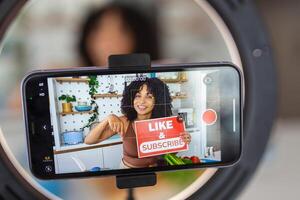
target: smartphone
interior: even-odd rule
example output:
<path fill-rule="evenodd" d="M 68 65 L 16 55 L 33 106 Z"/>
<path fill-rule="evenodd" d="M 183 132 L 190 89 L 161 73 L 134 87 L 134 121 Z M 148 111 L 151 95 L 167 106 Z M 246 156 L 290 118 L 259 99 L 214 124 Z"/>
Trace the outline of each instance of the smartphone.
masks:
<path fill-rule="evenodd" d="M 161 65 L 155 65 L 148 69 L 143 68 L 127 69 L 118 68 L 114 69 L 90 67 L 67 69 L 34 71 L 25 77 L 22 83 L 23 106 L 29 156 L 30 169 L 35 176 L 42 179 L 49 179 L 109 175 L 120 175 L 172 170 L 179 170 L 195 168 L 220 167 L 232 165 L 238 161 L 241 155 L 242 145 L 242 118 L 243 92 L 242 73 L 234 64 L 224 63 L 204 63 Z"/>

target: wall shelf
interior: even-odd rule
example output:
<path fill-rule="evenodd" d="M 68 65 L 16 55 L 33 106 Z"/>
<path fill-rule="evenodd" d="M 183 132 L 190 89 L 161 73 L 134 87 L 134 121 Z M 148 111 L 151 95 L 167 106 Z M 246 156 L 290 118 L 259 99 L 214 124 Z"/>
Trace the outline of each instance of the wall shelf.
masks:
<path fill-rule="evenodd" d="M 187 97 L 187 95 L 182 95 L 178 96 L 171 96 L 171 97 L 173 100 L 178 99 L 186 99 Z"/>
<path fill-rule="evenodd" d="M 56 78 L 55 80 L 60 83 L 65 82 L 82 82 L 87 83 L 89 80 L 89 78 Z"/>
<path fill-rule="evenodd" d="M 60 83 L 65 82 L 83 82 L 87 83 L 89 80 L 89 78 L 56 78 L 55 80 Z M 161 80 L 165 83 L 183 83 L 188 81 L 188 79 L 180 79 L 176 78 L 178 79 L 159 79 Z"/>
<path fill-rule="evenodd" d="M 104 94 L 96 94 L 95 93 L 94 98 L 118 98 L 124 96 L 121 94 L 113 94 L 108 93 Z"/>
<path fill-rule="evenodd" d="M 182 79 L 179 78 L 175 79 L 159 79 L 165 83 L 183 83 L 188 81 L 188 79 Z"/>
<path fill-rule="evenodd" d="M 91 114 L 95 112 L 92 110 L 90 111 L 86 111 L 76 112 L 78 111 L 71 112 L 65 113 L 67 112 L 60 112 L 60 115 L 64 116 L 67 115 L 82 114 Z"/>

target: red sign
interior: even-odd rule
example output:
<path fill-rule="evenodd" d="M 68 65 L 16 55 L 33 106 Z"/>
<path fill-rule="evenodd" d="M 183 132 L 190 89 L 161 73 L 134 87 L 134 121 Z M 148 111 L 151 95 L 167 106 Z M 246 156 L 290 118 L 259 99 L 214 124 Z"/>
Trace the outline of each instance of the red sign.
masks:
<path fill-rule="evenodd" d="M 181 137 L 180 138 L 181 133 L 185 132 L 184 121 L 179 119 L 178 119 L 177 115 L 173 117 L 169 117 L 138 121 L 135 122 L 135 129 L 137 140 L 138 153 L 138 157 L 140 158 L 158 155 L 188 150 L 188 145 L 183 141 Z"/>

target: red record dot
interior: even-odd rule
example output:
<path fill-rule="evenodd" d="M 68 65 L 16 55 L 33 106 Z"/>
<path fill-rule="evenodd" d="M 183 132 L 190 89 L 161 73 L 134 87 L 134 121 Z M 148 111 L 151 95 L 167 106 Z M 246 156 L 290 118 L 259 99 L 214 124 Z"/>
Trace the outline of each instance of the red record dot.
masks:
<path fill-rule="evenodd" d="M 207 109 L 202 115 L 202 119 L 205 124 L 206 122 L 206 125 L 213 125 L 217 120 L 217 114 L 215 110 L 211 109 Z"/>

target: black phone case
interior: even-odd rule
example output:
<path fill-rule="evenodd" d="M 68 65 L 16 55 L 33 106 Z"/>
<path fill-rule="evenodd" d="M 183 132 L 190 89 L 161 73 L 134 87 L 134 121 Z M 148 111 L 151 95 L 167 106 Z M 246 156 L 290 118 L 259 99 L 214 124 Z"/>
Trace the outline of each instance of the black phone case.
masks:
<path fill-rule="evenodd" d="M 121 68 L 100 68 L 95 66 L 91 67 L 82 67 L 63 69 L 35 70 L 31 72 L 24 77 L 21 84 L 22 94 L 23 113 L 25 124 L 28 152 L 29 163 L 31 172 L 40 179 L 50 179 L 73 178 L 114 175 L 135 175 L 155 172 L 175 170 L 182 170 L 213 167 L 227 167 L 236 164 L 240 159 L 242 154 L 243 122 L 243 118 L 244 88 L 243 74 L 242 70 L 231 62 L 204 62 L 200 63 L 192 63 L 174 64 L 152 65 L 149 69 L 141 68 L 130 68 L 124 69 L 127 67 Z M 240 82 L 240 126 L 239 151 L 234 160 L 228 161 L 229 162 L 184 165 L 158 167 L 144 168 L 137 168 L 114 170 L 94 172 L 81 172 L 61 174 L 37 174 L 32 167 L 32 157 L 30 152 L 29 128 L 27 108 L 26 105 L 26 95 L 25 91 L 26 85 L 31 79 L 36 78 L 47 77 L 70 76 L 98 75 L 121 74 L 127 73 L 160 72 L 167 72 L 185 70 L 188 68 L 198 68 L 221 67 L 225 66 L 234 68 L 238 73 Z"/>

